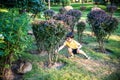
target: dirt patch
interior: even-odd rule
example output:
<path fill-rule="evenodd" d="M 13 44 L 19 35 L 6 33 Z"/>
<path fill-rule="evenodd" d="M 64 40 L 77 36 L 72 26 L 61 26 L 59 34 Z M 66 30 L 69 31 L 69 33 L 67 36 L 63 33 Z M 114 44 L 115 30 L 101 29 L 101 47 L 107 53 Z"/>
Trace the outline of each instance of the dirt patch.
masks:
<path fill-rule="evenodd" d="M 92 73 L 97 74 L 95 75 L 101 76 L 108 75 L 116 71 L 117 69 L 118 71 L 118 68 L 120 69 L 119 67 L 116 66 L 119 66 L 119 64 L 113 63 L 108 62 L 107 65 L 105 61 L 100 61 L 89 59 L 91 60 L 85 59 L 75 58 L 73 59 L 71 60 L 75 62 L 76 62 L 79 67 L 84 67 L 84 68 Z M 102 74 L 101 75 L 101 73 L 102 73 Z"/>
<path fill-rule="evenodd" d="M 47 68 L 52 69 L 60 69 L 64 67 L 65 65 L 65 63 L 60 62 L 56 62 L 49 65 L 47 64 L 49 63 L 40 62 L 39 61 L 38 66 L 44 69 L 49 69 Z"/>

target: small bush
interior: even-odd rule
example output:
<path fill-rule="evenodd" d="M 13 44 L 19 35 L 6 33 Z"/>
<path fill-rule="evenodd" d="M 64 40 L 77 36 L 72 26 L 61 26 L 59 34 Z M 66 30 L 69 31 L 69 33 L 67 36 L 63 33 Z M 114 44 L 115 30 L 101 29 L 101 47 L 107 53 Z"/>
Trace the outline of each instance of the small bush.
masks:
<path fill-rule="evenodd" d="M 82 40 L 82 34 L 85 29 L 86 23 L 83 21 L 81 21 L 76 24 L 78 37 L 78 41 L 81 42 Z"/>
<path fill-rule="evenodd" d="M 59 13 L 62 14 L 64 14 L 68 11 L 63 7 L 59 9 Z"/>
<path fill-rule="evenodd" d="M 86 10 L 86 7 L 85 6 L 81 6 L 80 9 L 82 11 Z"/>
<path fill-rule="evenodd" d="M 113 13 L 117 10 L 117 6 L 113 5 L 107 5 L 107 7 L 106 7 L 108 12 Z"/>
<path fill-rule="evenodd" d="M 71 6 L 66 6 L 61 8 L 60 7 L 59 12 L 60 14 L 64 14 L 68 11 L 74 8 Z"/>
<path fill-rule="evenodd" d="M 54 16 L 53 19 L 58 20 L 60 20 L 64 22 L 69 26 L 70 26 L 70 29 L 74 29 L 73 28 L 75 24 L 75 17 L 70 15 L 62 14 L 58 14 Z"/>
<path fill-rule="evenodd" d="M 47 20 L 51 18 L 52 18 L 55 13 L 55 11 L 53 10 L 48 10 L 50 9 L 44 11 L 44 15 Z"/>
<path fill-rule="evenodd" d="M 76 20 L 77 23 L 81 17 L 82 13 L 81 15 L 81 11 L 77 10 L 70 10 L 65 14 L 69 15 L 74 16 Z"/>

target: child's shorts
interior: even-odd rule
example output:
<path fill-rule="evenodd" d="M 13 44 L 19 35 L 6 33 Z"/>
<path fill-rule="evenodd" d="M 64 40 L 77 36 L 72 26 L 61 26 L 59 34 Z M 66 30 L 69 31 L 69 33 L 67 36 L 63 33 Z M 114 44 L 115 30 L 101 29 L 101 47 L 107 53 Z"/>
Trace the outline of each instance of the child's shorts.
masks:
<path fill-rule="evenodd" d="M 77 54 L 77 49 L 72 49 L 73 54 Z"/>

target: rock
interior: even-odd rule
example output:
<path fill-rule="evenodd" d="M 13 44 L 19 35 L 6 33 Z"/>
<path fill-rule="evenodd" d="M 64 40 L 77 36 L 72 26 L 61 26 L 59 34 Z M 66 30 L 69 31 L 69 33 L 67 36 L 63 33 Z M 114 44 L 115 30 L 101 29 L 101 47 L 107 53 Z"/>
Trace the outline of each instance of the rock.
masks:
<path fill-rule="evenodd" d="M 23 74 L 28 72 L 32 70 L 32 64 L 29 62 L 24 62 L 20 63 L 20 65 L 18 71 L 17 69 L 18 73 L 22 73 Z"/>

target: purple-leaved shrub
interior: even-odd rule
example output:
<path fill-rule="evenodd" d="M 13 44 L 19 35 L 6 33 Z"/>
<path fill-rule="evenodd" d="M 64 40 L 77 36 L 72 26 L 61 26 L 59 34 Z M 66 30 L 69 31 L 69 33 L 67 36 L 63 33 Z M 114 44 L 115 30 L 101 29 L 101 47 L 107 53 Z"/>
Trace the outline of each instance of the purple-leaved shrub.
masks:
<path fill-rule="evenodd" d="M 113 13 L 117 10 L 117 6 L 113 5 L 107 5 L 107 7 L 106 7 L 108 11 L 108 12 Z"/>
<path fill-rule="evenodd" d="M 65 14 L 69 15 L 74 16 L 76 20 L 76 22 L 78 22 L 81 16 L 81 11 L 80 10 L 76 10 L 72 9 L 70 10 Z"/>
<path fill-rule="evenodd" d="M 113 33 L 118 27 L 118 20 L 115 18 L 114 18 L 106 13 L 104 10 L 98 9 L 95 9 L 91 10 L 90 14 L 89 12 L 87 16 L 89 24 L 92 26 L 92 29 L 98 41 L 99 45 L 99 46 L 102 52 L 105 52 L 104 46 L 103 41 L 104 43 L 104 39 L 106 39 L 106 37 L 111 35 L 111 33 Z"/>
<path fill-rule="evenodd" d="M 64 23 L 63 21 L 59 21 L 50 19 L 51 20 L 43 21 L 34 21 L 32 24 L 33 33 L 35 37 L 37 44 L 38 47 L 40 51 L 44 50 L 48 52 L 49 57 L 48 59 L 50 64 L 52 60 L 54 62 L 55 59 L 56 61 L 55 56 L 56 56 L 55 53 L 55 48 L 56 50 L 58 46 L 61 41 L 65 36 L 67 32 L 67 28 L 66 30 L 67 27 Z"/>
<path fill-rule="evenodd" d="M 44 11 L 44 15 L 47 20 L 51 18 L 52 18 L 55 13 L 55 11 L 53 10 L 48 10 L 50 9 Z"/>
<path fill-rule="evenodd" d="M 53 19 L 58 20 L 60 20 L 66 23 L 70 28 L 71 29 L 74 27 L 75 23 L 75 17 L 70 15 L 62 14 L 58 14 L 54 16 Z"/>

